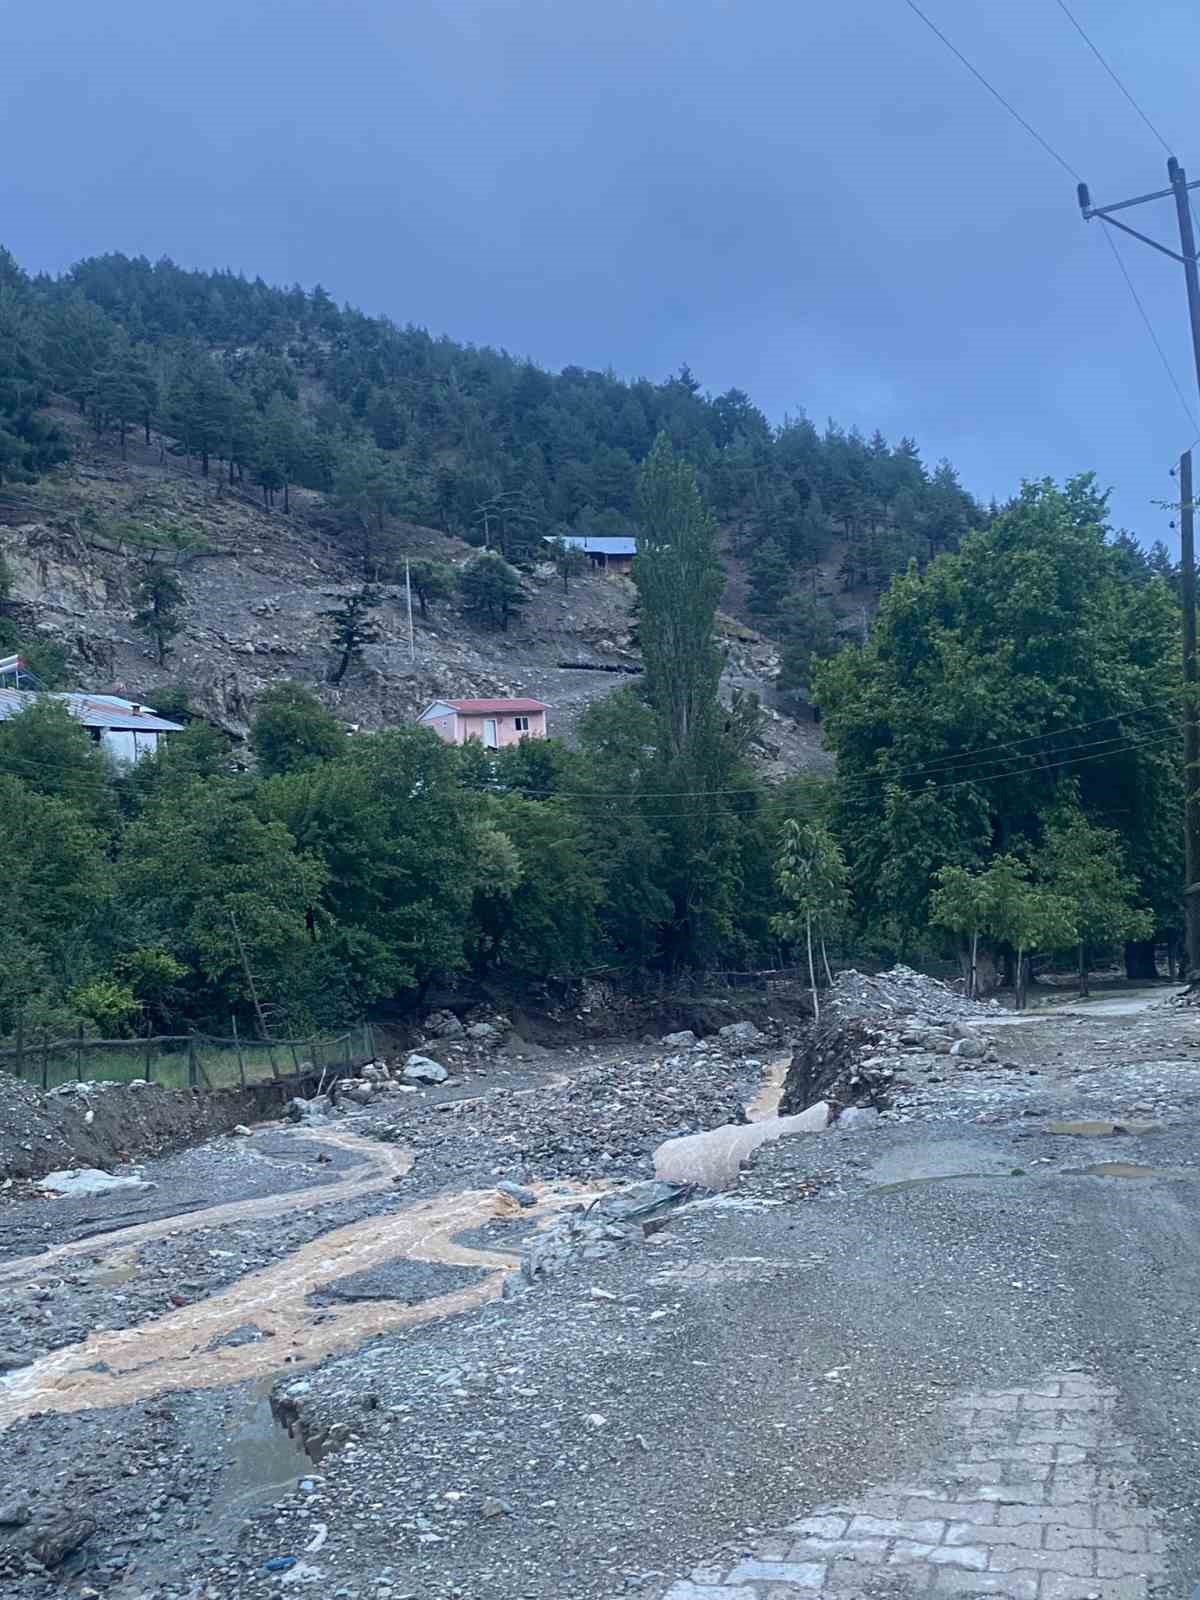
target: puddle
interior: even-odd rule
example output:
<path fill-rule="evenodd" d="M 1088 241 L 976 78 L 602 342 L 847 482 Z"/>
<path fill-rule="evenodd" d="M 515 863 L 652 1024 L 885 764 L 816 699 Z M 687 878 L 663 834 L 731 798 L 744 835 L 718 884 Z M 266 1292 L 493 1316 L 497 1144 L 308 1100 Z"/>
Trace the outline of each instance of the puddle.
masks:
<path fill-rule="evenodd" d="M 1161 1131 L 1161 1125 L 1155 1122 L 1126 1120 L 1113 1121 L 1107 1120 L 1083 1120 L 1050 1123 L 1045 1130 L 1052 1135 L 1072 1137 L 1111 1137 L 1123 1135 L 1138 1136 Z"/>
<path fill-rule="evenodd" d="M 1014 1169 L 1006 1172 L 967 1172 L 930 1175 L 873 1185 L 869 1191 L 873 1194 L 888 1194 L 943 1183 L 1001 1179 L 1027 1176 L 1023 1169 Z"/>
<path fill-rule="evenodd" d="M 1129 1163 L 1117 1162 L 1105 1162 L 1093 1164 L 1079 1169 L 1068 1169 L 1072 1175 L 1086 1175 L 1130 1179 L 1144 1179 L 1167 1175 L 1163 1170 Z"/>
<path fill-rule="evenodd" d="M 274 1413 L 269 1399 L 273 1378 L 256 1383 L 249 1397 L 233 1419 L 225 1441 L 226 1468 L 218 1481 L 212 1514 L 217 1522 L 244 1516 L 257 1506 L 272 1502 L 313 1471 L 313 1463 L 300 1441 Z"/>

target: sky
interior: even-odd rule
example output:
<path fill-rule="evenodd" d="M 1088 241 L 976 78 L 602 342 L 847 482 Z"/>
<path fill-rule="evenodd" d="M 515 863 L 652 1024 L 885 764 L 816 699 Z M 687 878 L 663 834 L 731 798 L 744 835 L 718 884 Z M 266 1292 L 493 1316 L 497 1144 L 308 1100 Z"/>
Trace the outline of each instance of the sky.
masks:
<path fill-rule="evenodd" d="M 794 413 L 917 440 L 929 465 L 946 455 L 979 497 L 1005 499 L 1024 479 L 1094 470 L 1113 491 L 1113 518 L 1147 542 L 1169 535 L 1170 465 L 1196 434 L 1103 239 L 1103 223 L 1081 221 L 1071 176 L 1031 139 L 901 0 L 247 0 L 186 7 L 145 0 L 6 2 L 5 93 L 0 100 L 0 239 L 28 270 L 60 271 L 82 256 L 114 250 L 327 288 L 338 301 L 559 367 L 572 364 L 661 380 L 686 362 L 707 390 L 745 389 L 774 422 Z M 1166 155 L 1053 0 L 924 0 L 923 9 L 1090 187 L 1097 205 L 1164 187 Z M 1188 0 L 1071 0 L 1071 8 L 1157 128 L 1200 178 L 1200 140 L 1188 147 L 1200 14 Z M 1193 416 L 1200 417 L 1181 269 L 1141 244 L 1115 237 Z M 1174 208 L 1162 200 L 1128 219 L 1171 242 Z"/>

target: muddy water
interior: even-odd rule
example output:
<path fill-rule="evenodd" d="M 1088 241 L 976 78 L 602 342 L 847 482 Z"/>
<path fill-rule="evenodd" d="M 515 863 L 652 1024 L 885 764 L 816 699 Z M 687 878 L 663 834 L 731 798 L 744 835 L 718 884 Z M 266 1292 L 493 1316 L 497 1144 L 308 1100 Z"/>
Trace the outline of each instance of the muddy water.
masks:
<path fill-rule="evenodd" d="M 394 1214 L 369 1217 L 326 1233 L 282 1260 L 250 1274 L 221 1291 L 134 1328 L 98 1331 L 79 1344 L 61 1348 L 0 1383 L 0 1428 L 33 1411 L 69 1411 L 131 1403 L 168 1390 L 203 1388 L 271 1377 L 285 1364 L 304 1365 L 353 1347 L 378 1334 L 467 1311 L 500 1295 L 505 1274 L 517 1265 L 517 1258 L 504 1252 L 477 1249 L 456 1243 L 454 1236 L 508 1211 L 494 1189 L 460 1192 L 419 1201 Z M 216 1207 L 167 1224 L 153 1223 L 112 1235 L 116 1251 L 167 1233 L 274 1215 L 297 1204 L 308 1207 L 383 1187 L 412 1165 L 410 1153 L 339 1131 L 320 1135 L 325 1142 L 362 1152 L 369 1164 L 366 1175 L 316 1190 Z M 399 1259 L 483 1268 L 486 1275 L 466 1287 L 410 1305 L 382 1300 L 316 1307 L 305 1303 L 311 1291 L 335 1279 Z M 548 1193 L 545 1186 L 532 1185 L 543 1218 L 575 1200 L 582 1190 Z M 215 1341 L 249 1323 L 266 1336 L 254 1342 L 213 1347 Z M 28 1263 L 40 1272 L 49 1260 L 80 1253 L 78 1247 L 67 1246 Z M 22 1263 L 7 1263 L 3 1274 L 11 1280 Z M 82 1246 L 95 1254 L 95 1240 Z"/>

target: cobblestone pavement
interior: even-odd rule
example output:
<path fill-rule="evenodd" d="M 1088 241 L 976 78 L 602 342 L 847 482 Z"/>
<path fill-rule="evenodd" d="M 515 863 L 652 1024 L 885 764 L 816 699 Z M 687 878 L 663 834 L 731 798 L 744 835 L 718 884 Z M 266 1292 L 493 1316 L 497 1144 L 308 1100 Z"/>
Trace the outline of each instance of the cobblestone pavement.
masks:
<path fill-rule="evenodd" d="M 1153 1513 L 1139 1505 L 1133 1449 L 1114 1431 L 1115 1392 L 1080 1370 L 1049 1373 L 1028 1386 L 960 1396 L 949 1406 L 956 1447 L 918 1480 L 884 1485 L 856 1503 L 819 1506 L 740 1557 L 700 1568 L 667 1589 L 662 1600 L 850 1600 L 900 1592 L 945 1597 L 985 1594 L 1019 1600 L 1144 1600 L 1163 1567 L 1164 1542 Z"/>

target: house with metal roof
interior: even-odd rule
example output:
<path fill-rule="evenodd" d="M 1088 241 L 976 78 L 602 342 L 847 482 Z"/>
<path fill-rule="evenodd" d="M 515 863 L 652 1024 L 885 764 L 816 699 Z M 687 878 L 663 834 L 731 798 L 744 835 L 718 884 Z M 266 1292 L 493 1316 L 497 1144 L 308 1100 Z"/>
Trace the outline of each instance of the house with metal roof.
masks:
<path fill-rule="evenodd" d="M 158 749 L 160 741 L 173 732 L 182 731 L 182 725 L 161 717 L 151 707 L 116 696 L 40 690 L 21 687 L 0 687 L 0 721 L 9 720 L 19 715 L 40 699 L 59 701 L 106 752 L 117 766 L 127 768 Z M 0 659 L 0 683 L 27 681 L 18 657 Z"/>
<path fill-rule="evenodd" d="M 546 713 L 549 708 L 539 700 L 519 698 L 436 700 L 417 719 L 419 724 L 430 728 L 446 742 L 459 745 L 476 738 L 487 748 L 496 749 L 519 743 L 526 738 L 547 738 Z"/>
<path fill-rule="evenodd" d="M 631 570 L 632 562 L 636 552 L 636 540 L 634 536 L 601 536 L 564 534 L 545 537 L 547 542 L 579 550 L 588 557 L 594 567 L 604 571 L 628 574 Z"/>

